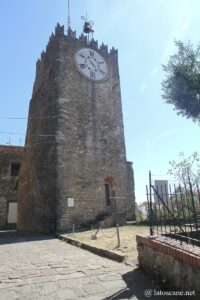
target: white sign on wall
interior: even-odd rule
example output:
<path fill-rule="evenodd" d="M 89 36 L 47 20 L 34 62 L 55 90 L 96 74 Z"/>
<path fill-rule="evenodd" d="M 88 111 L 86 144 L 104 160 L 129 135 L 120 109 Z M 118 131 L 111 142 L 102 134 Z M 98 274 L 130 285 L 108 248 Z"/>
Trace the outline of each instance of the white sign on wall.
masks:
<path fill-rule="evenodd" d="M 74 198 L 68 198 L 68 207 L 74 207 Z"/>
<path fill-rule="evenodd" d="M 9 203 L 8 210 L 8 224 L 13 224 L 17 223 L 17 203 Z"/>

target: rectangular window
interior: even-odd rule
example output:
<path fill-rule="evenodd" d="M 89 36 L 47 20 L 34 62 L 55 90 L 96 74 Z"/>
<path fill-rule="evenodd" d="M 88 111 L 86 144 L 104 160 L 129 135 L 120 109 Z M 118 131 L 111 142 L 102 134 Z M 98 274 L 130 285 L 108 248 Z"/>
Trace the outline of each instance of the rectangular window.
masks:
<path fill-rule="evenodd" d="M 20 167 L 20 163 L 11 163 L 11 170 L 10 175 L 14 177 L 18 176 L 19 174 Z"/>
<path fill-rule="evenodd" d="M 105 184 L 105 189 L 106 203 L 107 206 L 110 206 L 111 202 L 110 199 L 111 201 L 110 196 L 110 188 L 109 184 Z"/>

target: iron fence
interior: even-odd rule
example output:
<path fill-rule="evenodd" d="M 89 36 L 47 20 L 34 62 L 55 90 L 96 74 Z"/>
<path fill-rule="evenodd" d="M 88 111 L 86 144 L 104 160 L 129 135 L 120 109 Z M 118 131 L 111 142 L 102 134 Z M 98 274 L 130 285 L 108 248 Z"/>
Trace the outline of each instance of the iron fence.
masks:
<path fill-rule="evenodd" d="M 148 215 L 150 227 L 150 235 L 163 235 L 183 241 L 185 241 L 194 245 L 200 246 L 200 192 L 199 188 L 198 183 L 192 183 L 188 175 L 187 183 L 181 185 L 181 184 L 170 186 L 172 185 L 163 185 L 157 186 L 153 185 L 151 176 L 151 172 L 149 172 L 149 186 L 146 186 L 147 199 L 148 207 Z"/>

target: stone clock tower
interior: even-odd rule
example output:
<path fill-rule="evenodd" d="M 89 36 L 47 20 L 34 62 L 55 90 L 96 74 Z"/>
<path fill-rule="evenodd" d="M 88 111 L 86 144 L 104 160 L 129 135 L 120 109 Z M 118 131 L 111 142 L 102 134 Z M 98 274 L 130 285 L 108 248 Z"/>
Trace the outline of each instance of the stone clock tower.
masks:
<path fill-rule="evenodd" d="M 126 161 L 126 156 L 120 88 L 117 51 L 113 47 L 110 52 L 103 43 L 99 48 L 97 42 L 92 39 L 89 43 L 86 36 L 82 35 L 77 39 L 75 33 L 70 28 L 68 35 L 64 35 L 64 28 L 58 24 L 50 39 L 45 51 L 37 62 L 36 75 L 30 107 L 24 157 L 21 168 L 18 198 L 18 230 L 26 231 L 45 232 L 67 230 L 72 228 L 72 224 L 80 226 L 107 216 L 112 219 L 113 223 L 123 221 L 134 216 L 134 186 L 132 164 Z"/>

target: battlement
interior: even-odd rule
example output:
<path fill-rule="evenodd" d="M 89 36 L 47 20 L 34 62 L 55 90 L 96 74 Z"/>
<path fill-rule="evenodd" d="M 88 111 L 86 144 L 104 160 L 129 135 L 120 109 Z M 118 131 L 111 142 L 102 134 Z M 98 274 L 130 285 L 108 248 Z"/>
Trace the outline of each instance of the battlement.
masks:
<path fill-rule="evenodd" d="M 64 26 L 61 26 L 58 22 L 57 25 L 55 29 L 55 36 L 61 36 L 70 37 L 74 39 L 77 39 L 88 46 L 90 46 L 97 49 L 98 50 L 102 51 L 104 54 L 108 55 L 108 54 L 116 56 L 118 55 L 118 50 L 113 47 L 108 52 L 108 46 L 103 43 L 98 48 L 98 41 L 93 38 L 91 40 L 89 44 L 87 42 L 87 35 L 86 37 L 83 33 L 78 37 L 80 38 L 76 38 L 76 31 L 74 31 L 70 28 L 67 35 L 65 35 L 65 33 Z M 50 39 L 51 41 L 51 38 Z"/>
<path fill-rule="evenodd" d="M 57 25 L 55 29 L 55 34 L 56 36 L 61 35 L 61 36 L 64 35 L 64 25 L 62 26 L 61 27 L 59 23 L 57 23 Z"/>
<path fill-rule="evenodd" d="M 103 43 L 99 46 L 98 45 L 98 41 L 93 38 L 91 40 L 89 44 L 87 42 L 87 36 L 86 36 L 82 33 L 79 37 L 78 39 L 76 36 L 76 31 L 74 31 L 70 28 L 67 35 L 65 32 L 64 24 L 62 27 L 58 22 L 55 28 L 55 33 L 52 33 L 50 37 L 47 45 L 45 51 L 42 51 L 41 55 L 37 62 L 37 69 L 42 61 L 44 60 L 47 52 L 55 38 L 60 37 L 64 37 L 76 39 L 80 41 L 84 44 L 88 46 L 90 46 L 99 50 L 106 55 L 110 55 L 117 56 L 118 54 L 118 50 L 113 47 L 112 47 L 109 52 L 108 47 L 108 46 Z"/>

